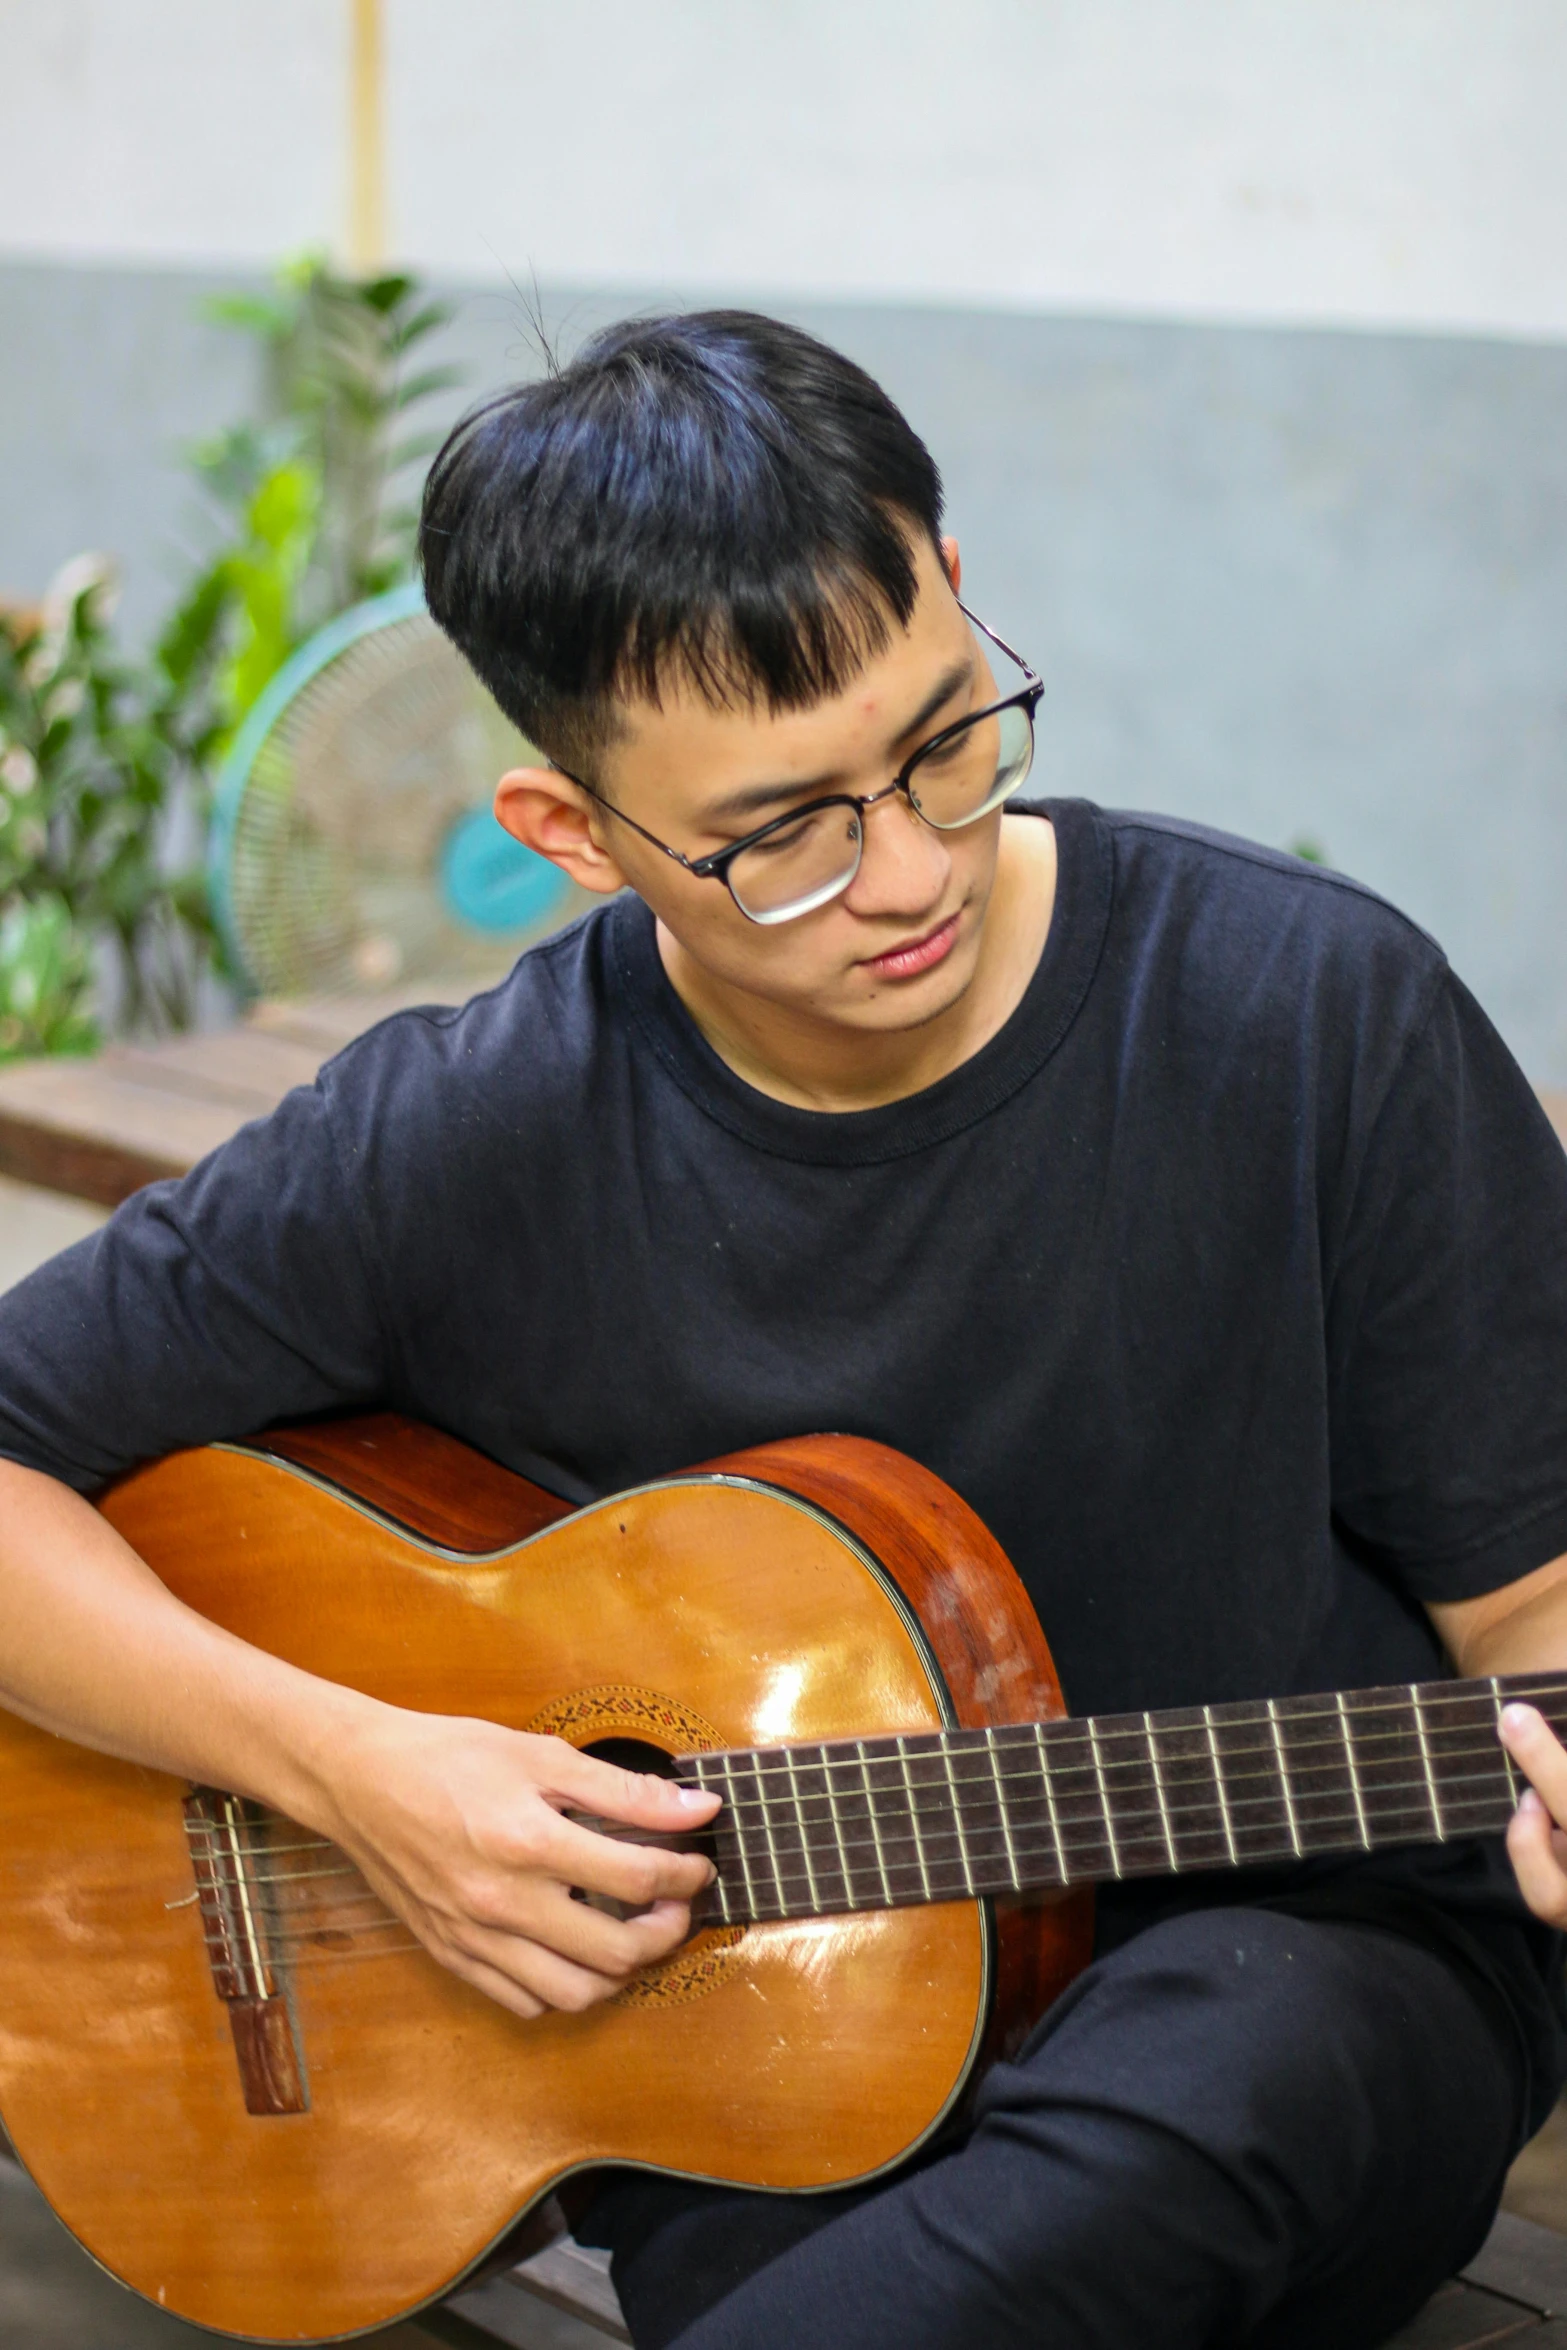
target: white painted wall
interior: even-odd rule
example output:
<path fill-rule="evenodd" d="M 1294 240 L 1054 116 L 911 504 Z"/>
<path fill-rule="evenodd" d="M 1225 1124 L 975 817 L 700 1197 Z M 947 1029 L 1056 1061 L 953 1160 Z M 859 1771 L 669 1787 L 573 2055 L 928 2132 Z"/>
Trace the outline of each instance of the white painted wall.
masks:
<path fill-rule="evenodd" d="M 1567 338 L 1567 10 L 1564 0 L 568 0 L 386 0 L 391 231 L 397 254 L 447 276 L 709 289 L 1200 317 L 1378 324 Z M 0 0 L 0 249 L 21 256 L 260 264 L 339 235 L 344 216 L 348 0 Z"/>

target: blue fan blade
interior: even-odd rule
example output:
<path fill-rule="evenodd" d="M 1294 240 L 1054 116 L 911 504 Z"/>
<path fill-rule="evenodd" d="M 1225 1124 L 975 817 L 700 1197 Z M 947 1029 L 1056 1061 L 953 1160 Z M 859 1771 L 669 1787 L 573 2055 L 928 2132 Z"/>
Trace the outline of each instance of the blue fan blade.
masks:
<path fill-rule="evenodd" d="M 441 878 L 444 901 L 455 920 L 469 928 L 488 933 L 524 930 L 548 917 L 568 895 L 570 885 L 557 868 L 509 836 L 486 809 L 475 809 L 459 820 L 446 837 L 441 856 Z"/>

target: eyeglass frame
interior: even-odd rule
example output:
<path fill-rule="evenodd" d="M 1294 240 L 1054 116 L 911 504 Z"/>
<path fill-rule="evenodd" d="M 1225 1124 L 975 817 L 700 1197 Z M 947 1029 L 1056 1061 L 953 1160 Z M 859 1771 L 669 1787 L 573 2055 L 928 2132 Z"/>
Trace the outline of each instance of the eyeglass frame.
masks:
<path fill-rule="evenodd" d="M 901 791 L 916 815 L 934 831 L 959 831 L 1004 804 L 1011 792 L 956 824 L 936 825 L 916 804 L 908 780 L 921 761 L 957 734 L 1012 707 L 1024 707 L 1033 739 L 1035 713 L 1045 690 L 1042 679 L 1012 646 L 957 598 L 965 618 L 1021 669 L 1029 683 L 1011 695 L 1002 697 L 944 726 L 912 753 L 889 784 L 869 795 L 829 794 L 789 810 L 721 849 L 694 860 L 659 838 L 581 778 L 551 761 L 556 771 L 694 877 L 719 880 L 744 918 L 765 927 L 794 919 L 830 902 L 853 884 L 863 858 L 865 811 Z M 771 920 L 751 913 L 738 898 L 728 873 L 734 861 L 774 833 L 834 805 L 852 807 L 860 819 L 860 855 L 853 870 L 832 894 Z"/>

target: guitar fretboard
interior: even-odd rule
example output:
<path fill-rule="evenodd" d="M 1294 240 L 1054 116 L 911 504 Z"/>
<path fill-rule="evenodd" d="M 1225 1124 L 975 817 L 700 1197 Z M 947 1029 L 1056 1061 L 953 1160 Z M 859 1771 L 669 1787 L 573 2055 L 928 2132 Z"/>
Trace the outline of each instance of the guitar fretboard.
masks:
<path fill-rule="evenodd" d="M 1503 1829 L 1523 1784 L 1496 1735 L 1501 1708 L 1513 1697 L 1536 1705 L 1558 1729 L 1567 1724 L 1567 1673 L 1417 1684 L 1165 1711 L 683 1756 L 678 1775 L 724 1797 L 713 1831 L 719 1872 L 709 1913 L 729 1922 L 808 1916 L 1307 1858 L 1313 1855 L 1453 1840 Z"/>

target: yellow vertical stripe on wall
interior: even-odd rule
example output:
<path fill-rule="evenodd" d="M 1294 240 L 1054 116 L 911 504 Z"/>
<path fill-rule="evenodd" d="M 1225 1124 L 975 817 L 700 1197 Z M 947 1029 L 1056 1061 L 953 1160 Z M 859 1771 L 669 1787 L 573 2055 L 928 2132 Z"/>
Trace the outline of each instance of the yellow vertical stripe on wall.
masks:
<path fill-rule="evenodd" d="M 350 0 L 351 24 L 349 220 L 348 253 L 352 268 L 368 275 L 384 266 L 386 238 L 385 197 L 383 29 L 381 0 Z"/>

